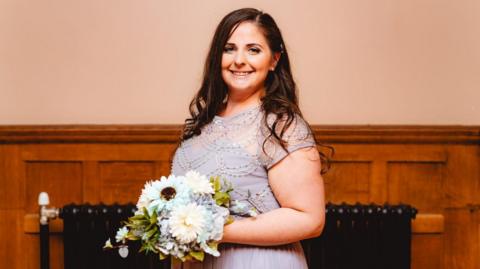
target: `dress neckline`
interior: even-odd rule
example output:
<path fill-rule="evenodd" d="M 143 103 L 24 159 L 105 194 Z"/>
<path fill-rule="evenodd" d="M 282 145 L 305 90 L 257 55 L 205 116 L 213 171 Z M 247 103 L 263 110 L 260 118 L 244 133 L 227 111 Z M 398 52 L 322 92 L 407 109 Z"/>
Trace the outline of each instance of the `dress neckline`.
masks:
<path fill-rule="evenodd" d="M 240 117 L 243 115 L 248 114 L 257 110 L 261 107 L 261 103 L 257 103 L 257 104 L 248 107 L 238 112 L 231 115 L 225 116 L 214 115 L 214 119 L 218 120 L 229 121 Z"/>

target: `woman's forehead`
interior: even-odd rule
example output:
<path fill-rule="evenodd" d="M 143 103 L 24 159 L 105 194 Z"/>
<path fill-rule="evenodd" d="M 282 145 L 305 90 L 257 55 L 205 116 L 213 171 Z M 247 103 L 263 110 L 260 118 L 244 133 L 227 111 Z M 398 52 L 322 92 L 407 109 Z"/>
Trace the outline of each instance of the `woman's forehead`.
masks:
<path fill-rule="evenodd" d="M 246 21 L 248 22 L 241 22 L 238 26 L 234 27 L 233 33 L 232 33 L 226 43 L 245 44 L 251 44 L 255 43 L 262 44 L 266 44 L 267 41 L 261 28 L 253 22 Z"/>

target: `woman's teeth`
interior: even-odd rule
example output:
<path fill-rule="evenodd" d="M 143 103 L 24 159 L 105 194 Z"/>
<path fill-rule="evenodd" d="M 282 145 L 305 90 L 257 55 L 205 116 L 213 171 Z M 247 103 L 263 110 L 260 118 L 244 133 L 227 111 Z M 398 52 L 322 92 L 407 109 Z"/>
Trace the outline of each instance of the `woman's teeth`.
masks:
<path fill-rule="evenodd" d="M 248 76 L 248 75 L 252 73 L 253 72 L 240 72 L 232 71 L 232 73 L 235 77 L 240 78 L 244 78 Z"/>

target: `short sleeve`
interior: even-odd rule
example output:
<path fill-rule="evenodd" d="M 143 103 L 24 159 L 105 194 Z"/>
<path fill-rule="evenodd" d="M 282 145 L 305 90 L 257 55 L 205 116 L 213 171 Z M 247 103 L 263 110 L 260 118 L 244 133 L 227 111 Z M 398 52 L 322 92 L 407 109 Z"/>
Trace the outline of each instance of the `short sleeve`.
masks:
<path fill-rule="evenodd" d="M 315 147 L 316 145 L 313 135 L 306 121 L 299 116 L 297 114 L 285 132 L 282 138 L 287 143 L 286 145 L 287 152 L 283 149 L 279 142 L 272 137 L 265 139 L 268 135 L 268 129 L 263 130 L 265 144 L 264 148 L 265 152 L 262 150 L 261 156 L 262 156 L 264 166 L 268 170 L 283 159 L 289 154 L 299 149 L 311 147 Z M 270 127 L 273 122 L 275 117 L 269 117 L 267 121 Z"/>

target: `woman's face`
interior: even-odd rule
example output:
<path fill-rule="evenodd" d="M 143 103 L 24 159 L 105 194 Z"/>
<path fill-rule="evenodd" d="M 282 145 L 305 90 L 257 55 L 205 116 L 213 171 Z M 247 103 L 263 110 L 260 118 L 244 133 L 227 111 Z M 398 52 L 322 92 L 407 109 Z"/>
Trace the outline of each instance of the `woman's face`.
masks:
<path fill-rule="evenodd" d="M 266 39 L 260 29 L 253 22 L 242 22 L 235 30 L 227 41 L 222 57 L 222 77 L 229 89 L 229 94 L 239 94 L 248 96 L 264 88 L 264 83 L 270 69 L 275 67 L 275 66 L 281 54 L 277 53 L 273 56 Z"/>

